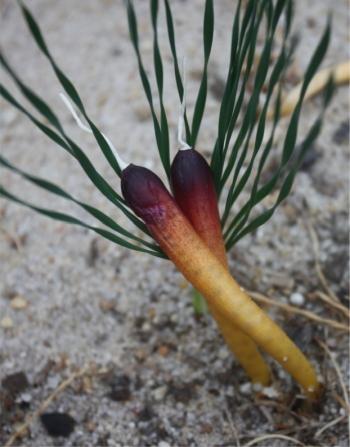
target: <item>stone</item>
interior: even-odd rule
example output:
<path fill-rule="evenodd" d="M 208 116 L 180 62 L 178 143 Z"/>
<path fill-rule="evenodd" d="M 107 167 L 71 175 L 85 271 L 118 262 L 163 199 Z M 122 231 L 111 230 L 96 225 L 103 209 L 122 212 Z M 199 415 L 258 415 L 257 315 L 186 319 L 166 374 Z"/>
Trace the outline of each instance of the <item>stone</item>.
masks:
<path fill-rule="evenodd" d="M 290 297 L 290 303 L 297 306 L 301 306 L 304 304 L 305 300 L 304 296 L 300 293 L 298 292 L 294 292 Z"/>
<path fill-rule="evenodd" d="M 40 416 L 41 421 L 49 435 L 53 437 L 68 437 L 73 432 L 76 422 L 69 414 L 56 412 L 50 413 L 45 413 Z"/>
<path fill-rule="evenodd" d="M 154 389 L 152 393 L 155 400 L 158 401 L 162 401 L 164 398 L 167 392 L 167 388 L 166 386 L 162 386 L 155 389 Z"/>
<path fill-rule="evenodd" d="M 22 392 L 29 387 L 29 382 L 26 375 L 23 371 L 20 371 L 6 376 L 1 382 L 2 388 L 12 395 L 14 396 Z"/>
<path fill-rule="evenodd" d="M 1 319 L 0 324 L 1 327 L 5 329 L 9 329 L 13 327 L 13 322 L 11 318 L 7 316 L 5 316 L 5 317 Z"/>
<path fill-rule="evenodd" d="M 20 310 L 25 309 L 28 305 L 28 301 L 27 303 L 26 299 L 19 295 L 17 295 L 13 299 L 12 298 L 10 303 L 12 308 L 16 310 Z"/>

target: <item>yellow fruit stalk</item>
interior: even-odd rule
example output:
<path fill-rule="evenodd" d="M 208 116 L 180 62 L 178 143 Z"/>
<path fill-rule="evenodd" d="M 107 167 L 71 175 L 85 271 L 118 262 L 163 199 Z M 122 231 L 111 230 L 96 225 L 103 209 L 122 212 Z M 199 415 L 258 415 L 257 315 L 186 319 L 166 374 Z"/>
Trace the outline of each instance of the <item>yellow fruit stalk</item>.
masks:
<path fill-rule="evenodd" d="M 173 193 L 176 201 L 184 214 L 188 219 L 199 236 L 226 269 L 228 269 L 227 257 L 222 234 L 217 202 L 217 197 L 211 171 L 205 159 L 194 149 L 179 150 L 173 161 L 171 168 L 171 180 Z M 214 303 L 209 303 L 209 309 L 216 321 L 227 344 L 253 382 L 267 385 L 270 381 L 270 370 L 252 339 L 239 329 L 235 323 L 220 313 Z"/>
<path fill-rule="evenodd" d="M 148 169 L 133 165 L 129 165 L 122 173 L 121 185 L 124 198 L 137 215 L 142 218 L 155 239 L 170 259 L 194 287 L 206 298 L 210 306 L 216 308 L 219 313 L 232 321 L 259 346 L 281 364 L 303 388 L 306 395 L 310 398 L 317 398 L 319 386 L 314 369 L 304 355 L 288 337 L 250 298 L 231 276 L 227 270 L 201 239 L 169 193 L 160 179 Z"/>

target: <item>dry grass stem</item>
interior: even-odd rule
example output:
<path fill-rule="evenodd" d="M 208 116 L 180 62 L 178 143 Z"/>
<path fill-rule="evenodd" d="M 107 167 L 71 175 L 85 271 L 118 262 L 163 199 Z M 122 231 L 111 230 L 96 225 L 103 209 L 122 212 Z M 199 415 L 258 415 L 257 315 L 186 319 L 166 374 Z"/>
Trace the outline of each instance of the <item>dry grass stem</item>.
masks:
<path fill-rule="evenodd" d="M 34 420 L 38 418 L 46 409 L 57 397 L 58 395 L 74 382 L 77 378 L 81 377 L 87 373 L 90 367 L 86 366 L 74 373 L 61 383 L 47 399 L 42 403 L 38 409 L 27 417 L 25 421 L 13 434 L 6 443 L 4 447 L 8 447 L 12 446 L 14 442 L 26 432 Z"/>
<path fill-rule="evenodd" d="M 319 260 L 319 252 L 320 252 L 318 236 L 310 220 L 306 221 L 306 225 L 310 235 L 314 252 L 315 258 L 315 266 L 317 274 L 321 283 L 328 294 L 334 301 L 339 302 L 339 299 L 332 290 L 329 285 L 322 271 L 321 266 Z"/>
<path fill-rule="evenodd" d="M 337 424 L 345 419 L 345 415 L 343 415 L 331 421 L 325 425 L 315 433 L 314 437 L 315 439 L 319 437 L 323 432 Z"/>
<path fill-rule="evenodd" d="M 243 447 L 249 447 L 257 444 L 260 442 L 265 441 L 269 439 L 282 439 L 288 441 L 290 441 L 298 445 L 304 446 L 304 444 L 298 440 L 294 438 L 285 435 L 279 434 L 266 434 L 253 439 L 244 445 Z M 264 444 L 265 447 L 269 444 Z"/>
<path fill-rule="evenodd" d="M 238 430 L 235 424 L 232 416 L 230 411 L 229 410 L 228 405 L 226 399 L 224 401 L 224 413 L 226 416 L 229 423 L 230 429 L 232 434 L 235 440 L 236 446 L 237 447 L 241 447 L 240 440 L 240 435 Z"/>
<path fill-rule="evenodd" d="M 343 331 L 349 332 L 350 330 L 349 326 L 334 320 L 321 317 L 314 313 L 313 312 L 297 308 L 297 307 L 283 303 L 278 302 L 263 295 L 257 292 L 249 291 L 248 294 L 256 301 L 263 304 L 275 306 L 280 308 L 287 312 L 296 314 L 301 315 L 309 319 L 318 323 L 326 325 L 338 330 Z"/>
<path fill-rule="evenodd" d="M 331 391 L 332 396 L 342 407 L 346 411 L 350 413 L 350 409 L 347 405 L 344 399 L 334 390 Z"/>
<path fill-rule="evenodd" d="M 315 293 L 318 297 L 320 299 L 324 302 L 328 304 L 332 307 L 340 312 L 348 319 L 350 318 L 350 313 L 348 308 L 339 302 L 336 302 L 326 294 L 320 291 L 316 291 Z"/>
<path fill-rule="evenodd" d="M 341 85 L 349 82 L 350 78 L 350 61 L 346 61 L 332 67 L 329 67 L 321 70 L 314 76 L 307 89 L 305 94 L 304 101 L 308 100 L 319 93 L 324 90 L 329 80 L 330 76 L 333 76 L 334 85 Z M 291 114 L 295 108 L 299 100 L 300 95 L 303 83 L 303 80 L 289 92 L 282 101 L 281 112 L 281 116 L 287 116 Z M 268 113 L 269 119 L 273 118 L 274 112 L 272 108 Z"/>
<path fill-rule="evenodd" d="M 326 353 L 330 359 L 331 362 L 338 377 L 339 382 L 348 411 L 350 413 L 349 397 L 347 389 L 344 381 L 342 375 L 340 368 L 333 353 L 329 350 L 328 346 L 321 340 L 317 339 L 318 344 L 319 344 Z"/>

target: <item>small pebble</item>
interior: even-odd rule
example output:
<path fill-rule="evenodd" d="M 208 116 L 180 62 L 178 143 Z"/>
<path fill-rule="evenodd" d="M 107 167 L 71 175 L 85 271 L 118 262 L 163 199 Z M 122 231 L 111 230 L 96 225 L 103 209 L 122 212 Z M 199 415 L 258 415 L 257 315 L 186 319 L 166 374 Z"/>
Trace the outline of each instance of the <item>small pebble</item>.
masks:
<path fill-rule="evenodd" d="M 252 384 L 249 382 L 245 382 L 247 383 L 242 384 L 239 389 L 240 389 L 241 394 L 246 395 L 250 395 L 252 391 Z"/>
<path fill-rule="evenodd" d="M 200 426 L 200 433 L 205 434 L 210 434 L 213 430 L 213 428 L 211 424 L 207 423 L 202 423 Z"/>
<path fill-rule="evenodd" d="M 301 293 L 295 292 L 290 297 L 290 302 L 295 305 L 297 306 L 301 306 L 303 305 L 305 301 L 304 297 Z"/>
<path fill-rule="evenodd" d="M 56 389 L 58 386 L 60 382 L 60 377 L 57 375 L 49 377 L 47 381 L 47 385 L 49 389 Z"/>
<path fill-rule="evenodd" d="M 2 388 L 8 392 L 12 395 L 17 395 L 22 392 L 30 386 L 29 382 L 26 375 L 23 371 L 20 371 L 15 373 L 8 375 L 2 379 L 1 384 Z"/>
<path fill-rule="evenodd" d="M 21 397 L 21 400 L 27 403 L 31 402 L 32 398 L 32 396 L 28 393 L 22 393 L 20 397 Z"/>
<path fill-rule="evenodd" d="M 28 302 L 22 297 L 20 296 L 15 296 L 11 301 L 11 307 L 16 310 L 20 310 L 24 309 L 28 306 Z"/>
<path fill-rule="evenodd" d="M 167 392 L 167 388 L 166 386 L 162 386 L 153 390 L 153 396 L 156 401 L 162 401 L 164 398 Z"/>
<path fill-rule="evenodd" d="M 165 345 L 163 345 L 158 348 L 158 354 L 162 356 L 162 357 L 166 357 L 169 353 L 169 348 Z"/>
<path fill-rule="evenodd" d="M 279 393 L 278 392 L 273 386 L 268 386 L 270 387 L 263 387 L 261 392 L 262 392 L 263 395 L 271 399 L 277 398 L 279 397 Z"/>
<path fill-rule="evenodd" d="M 131 399 L 131 391 L 130 389 L 131 381 L 128 375 L 124 374 L 115 375 L 111 384 L 111 391 L 108 396 L 113 400 L 119 402 L 125 402 Z"/>
<path fill-rule="evenodd" d="M 221 347 L 219 351 L 218 356 L 221 360 L 224 360 L 228 358 L 229 357 L 229 353 L 226 347 Z"/>
<path fill-rule="evenodd" d="M 1 327 L 5 329 L 9 329 L 13 327 L 13 322 L 11 318 L 7 316 L 3 317 L 0 322 Z"/>
<path fill-rule="evenodd" d="M 147 322 L 145 322 L 142 326 L 142 331 L 146 332 L 150 332 L 151 330 L 151 325 Z"/>
<path fill-rule="evenodd" d="M 53 437 L 67 437 L 73 432 L 76 422 L 69 414 L 63 413 L 53 412 L 51 413 L 45 413 L 40 416 L 41 421 L 49 435 Z"/>

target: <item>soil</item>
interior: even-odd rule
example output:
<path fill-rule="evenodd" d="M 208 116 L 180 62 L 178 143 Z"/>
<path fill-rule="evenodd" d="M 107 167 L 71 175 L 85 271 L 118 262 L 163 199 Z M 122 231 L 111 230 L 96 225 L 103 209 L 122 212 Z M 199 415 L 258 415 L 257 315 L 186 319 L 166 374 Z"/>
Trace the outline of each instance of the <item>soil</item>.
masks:
<path fill-rule="evenodd" d="M 235 446 L 254 445 L 280 447 L 296 445 L 348 446 L 347 415 L 348 406 L 342 385 L 349 382 L 348 333 L 298 314 L 272 306 L 265 308 L 312 360 L 325 386 L 324 397 L 316 407 L 307 407 L 292 380 L 271 360 L 275 378 L 272 387 L 256 393 L 228 350 L 209 315 L 196 316 L 192 303 L 192 290 L 171 263 L 116 246 L 86 230 L 46 218 L 6 200 L 0 198 L 0 445 L 4 445 L 27 418 L 34 415 L 28 429 L 13 444 L 31 447 L 87 445 L 110 446 Z M 322 134 L 308 154 L 291 194 L 267 225 L 240 241 L 229 254 L 232 273 L 246 289 L 264 294 L 279 303 L 296 303 L 300 309 L 347 325 L 347 318 L 319 295 L 335 295 L 343 306 L 348 307 L 348 276 L 349 98 L 347 87 L 339 87 L 327 112 Z M 74 82 L 91 117 L 108 136 L 125 159 L 162 173 L 154 138 L 152 120 L 139 78 L 136 60 L 129 38 L 124 2 L 108 0 L 62 1 L 29 0 L 25 1 L 40 24 L 49 47 L 61 68 Z M 116 209 L 99 194 L 71 157 L 42 135 L 28 120 L 0 98 L 0 152 L 23 169 L 56 182 L 78 198 L 96 206 L 127 225 Z M 92 137 L 78 129 L 59 98 L 60 87 L 44 57 L 39 52 L 29 34 L 16 1 L 4 0 L 0 2 L 1 48 L 22 78 L 51 104 L 69 134 L 79 142 L 107 181 L 119 189 L 119 180 L 105 162 Z M 329 9 L 333 16 L 332 39 L 323 67 L 349 59 L 348 38 L 349 13 L 347 1 L 308 0 L 296 3 L 294 29 L 301 41 L 289 72 L 288 89 L 298 82 L 323 29 Z M 209 71 L 209 89 L 207 106 L 198 144 L 203 155 L 210 154 L 214 142 L 228 54 L 233 1 L 215 1 L 216 23 L 215 40 Z M 201 43 L 203 0 L 172 0 L 180 58 L 186 54 L 188 77 L 188 111 L 193 109 L 203 63 Z M 11 191 L 32 202 L 91 221 L 84 210 L 34 187 L 5 169 L 0 169 L 0 183 Z M 163 11 L 161 7 L 159 37 L 165 64 L 165 101 L 171 129 L 172 155 L 176 154 L 176 127 L 179 108 Z M 142 52 L 148 72 L 152 74 L 152 34 L 148 2 L 136 1 Z M 304 136 L 320 110 L 320 97 L 305 103 L 299 131 Z M 19 100 L 20 94 L 2 70 L 0 79 Z M 280 147 L 288 120 L 283 121 L 277 133 L 276 150 Z M 45 401 L 71 376 L 71 382 L 45 405 Z M 244 192 L 234 208 L 238 210 L 249 192 Z"/>

